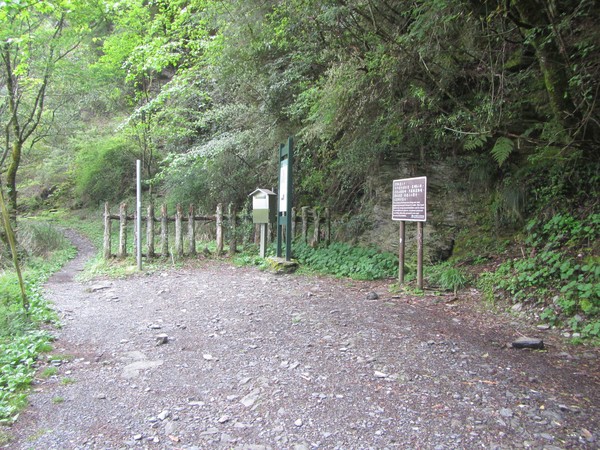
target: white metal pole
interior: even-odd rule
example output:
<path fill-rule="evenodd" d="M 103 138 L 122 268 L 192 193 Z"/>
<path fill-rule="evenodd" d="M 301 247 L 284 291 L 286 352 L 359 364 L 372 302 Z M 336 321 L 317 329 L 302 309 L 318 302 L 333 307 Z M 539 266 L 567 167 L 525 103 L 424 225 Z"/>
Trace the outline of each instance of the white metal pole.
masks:
<path fill-rule="evenodd" d="M 142 271 L 142 238 L 141 240 L 142 232 L 142 204 L 141 181 L 141 160 L 136 160 L 137 186 L 137 196 L 136 194 L 137 200 L 136 228 L 137 230 L 137 243 L 136 247 L 137 251 L 137 262 L 138 270 Z"/>

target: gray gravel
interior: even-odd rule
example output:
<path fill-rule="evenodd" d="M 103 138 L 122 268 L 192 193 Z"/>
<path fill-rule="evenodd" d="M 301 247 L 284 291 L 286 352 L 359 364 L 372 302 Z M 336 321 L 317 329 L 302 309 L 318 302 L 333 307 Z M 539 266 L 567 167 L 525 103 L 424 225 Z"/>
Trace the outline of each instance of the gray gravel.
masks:
<path fill-rule="evenodd" d="M 598 349 L 565 346 L 557 335 L 517 322 L 512 317 L 479 311 L 477 293 L 466 293 L 453 303 L 442 297 L 392 297 L 385 283 L 367 283 L 293 275 L 276 276 L 250 268 L 235 268 L 223 262 L 200 262 L 193 267 L 133 276 L 126 279 L 80 283 L 72 279 L 92 250 L 88 243 L 77 238 L 81 255 L 47 284 L 47 295 L 54 303 L 65 327 L 56 331 L 55 354 L 63 355 L 60 361 L 41 361 L 40 369 L 53 364 L 59 369 L 56 377 L 35 380 L 30 406 L 10 430 L 15 439 L 3 448 L 18 449 L 304 449 L 423 449 L 522 448 L 543 449 L 600 448 L 600 407 Z M 510 342 L 526 333 L 545 340 L 545 351 L 511 348 Z"/>

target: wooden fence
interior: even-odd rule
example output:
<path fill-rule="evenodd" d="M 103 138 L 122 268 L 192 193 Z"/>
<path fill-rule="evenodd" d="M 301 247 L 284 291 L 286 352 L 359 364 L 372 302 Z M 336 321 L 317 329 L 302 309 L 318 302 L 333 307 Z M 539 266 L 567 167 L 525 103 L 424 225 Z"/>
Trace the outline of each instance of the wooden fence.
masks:
<path fill-rule="evenodd" d="M 259 243 L 259 225 L 254 225 L 247 209 L 238 214 L 234 206 L 230 204 L 224 214 L 222 204 L 218 204 L 214 215 L 197 215 L 194 206 L 190 205 L 187 214 L 184 214 L 183 207 L 178 203 L 174 217 L 168 217 L 167 204 L 162 204 L 159 218 L 155 216 L 154 204 L 148 206 L 146 216 L 141 219 L 145 222 L 146 246 L 144 256 L 149 258 L 175 256 L 173 257 L 193 256 L 197 255 L 197 225 L 201 223 L 215 223 L 216 255 L 221 256 L 224 252 L 224 242 L 227 233 L 229 240 L 229 255 L 237 253 L 238 238 L 241 233 L 244 246 L 249 242 Z M 307 244 L 316 245 L 323 241 L 328 245 L 331 240 L 331 219 L 329 209 L 310 208 L 306 206 L 301 208 L 299 218 L 296 208 L 292 208 L 292 234 L 295 240 L 299 238 Z M 109 204 L 105 202 L 104 217 L 104 236 L 103 255 L 105 259 L 116 258 L 122 259 L 128 256 L 127 248 L 129 223 L 135 223 L 136 218 L 135 214 L 129 215 L 126 202 L 119 205 L 119 215 L 111 214 Z M 113 221 L 119 221 L 118 247 L 116 255 L 112 253 Z M 169 223 L 174 223 L 174 246 L 171 254 L 169 250 Z M 184 225 L 187 221 L 187 248 L 184 250 Z M 268 236 L 271 242 L 275 225 L 269 224 Z M 160 237 L 157 250 L 156 243 L 157 229 L 156 224 L 160 224 Z M 313 226 L 312 230 L 308 228 L 310 222 Z M 298 231 L 298 221 L 302 225 Z M 253 235 L 249 237 L 247 230 Z M 240 224 L 244 225 L 240 231 Z M 308 232 L 312 231 L 312 237 Z M 134 237 L 134 243 L 138 241 Z"/>

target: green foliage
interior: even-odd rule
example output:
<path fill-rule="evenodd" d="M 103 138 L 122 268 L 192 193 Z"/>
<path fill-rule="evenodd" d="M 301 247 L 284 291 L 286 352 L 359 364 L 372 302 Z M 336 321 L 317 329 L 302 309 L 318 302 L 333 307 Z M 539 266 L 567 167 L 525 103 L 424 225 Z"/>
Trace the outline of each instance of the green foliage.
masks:
<path fill-rule="evenodd" d="M 528 234 L 526 240 L 528 256 L 503 263 L 493 275 L 496 288 L 510 295 L 513 302 L 528 302 L 541 305 L 544 309 L 540 317 L 554 324 L 567 323 L 573 330 L 588 336 L 597 336 L 600 319 L 600 259 L 597 254 L 597 242 L 600 235 L 600 214 L 592 214 L 582 219 L 565 214 L 557 214 L 546 221 L 532 220 L 527 225 Z"/>
<path fill-rule="evenodd" d="M 56 237 L 57 231 L 42 223 L 31 223 L 24 221 L 22 226 L 27 236 L 28 250 L 32 252 L 38 251 L 42 254 L 30 253 L 23 274 L 30 305 L 28 315 L 20 306 L 20 295 L 16 275 L 10 272 L 4 272 L 0 277 L 0 423 L 11 423 L 19 411 L 26 403 L 26 391 L 35 373 L 35 362 L 38 354 L 50 350 L 51 336 L 46 332 L 37 329 L 41 323 L 53 322 L 57 320 L 56 314 L 49 307 L 41 294 L 41 287 L 48 277 L 74 254 L 72 246 Z"/>
<path fill-rule="evenodd" d="M 35 360 L 41 349 L 50 340 L 50 336 L 44 332 L 32 331 L 21 335 L 12 337 L 10 341 L 0 340 L 0 423 L 10 423 L 18 412 L 26 403 L 26 390 L 33 379 L 35 374 Z"/>
<path fill-rule="evenodd" d="M 47 222 L 43 221 L 24 220 L 19 224 L 18 241 L 22 248 L 26 251 L 28 255 L 35 257 L 46 257 L 57 251 L 67 250 L 72 249 L 72 246 L 65 236 L 53 225 Z"/>
<path fill-rule="evenodd" d="M 391 253 L 381 252 L 373 248 L 357 247 L 342 243 L 334 243 L 328 246 L 314 248 L 302 243 L 295 243 L 294 248 L 294 257 L 309 269 L 317 272 L 360 280 L 371 280 L 385 278 L 397 277 L 398 267 L 398 256 Z"/>
<path fill-rule="evenodd" d="M 40 377 L 45 378 L 49 378 L 56 375 L 58 372 L 58 368 L 53 366 L 49 366 L 51 367 L 47 367 L 40 373 Z"/>
<path fill-rule="evenodd" d="M 459 289 L 461 289 L 467 285 L 469 281 L 469 278 L 465 271 L 448 261 L 445 262 L 432 267 L 427 267 L 426 272 L 427 282 L 428 286 L 439 287 L 444 290 L 449 290 L 453 291 L 455 295 Z"/>
<path fill-rule="evenodd" d="M 75 194 L 82 205 L 97 205 L 104 201 L 117 202 L 124 200 L 126 196 L 135 191 L 135 153 L 131 145 L 120 136 L 110 138 L 103 138 L 90 142 L 81 142 L 75 165 L 74 175 L 75 183 Z"/>
<path fill-rule="evenodd" d="M 508 138 L 504 137 L 499 137 L 496 141 L 491 151 L 492 156 L 499 166 L 502 166 L 510 156 L 514 149 L 514 144 L 512 140 Z"/>

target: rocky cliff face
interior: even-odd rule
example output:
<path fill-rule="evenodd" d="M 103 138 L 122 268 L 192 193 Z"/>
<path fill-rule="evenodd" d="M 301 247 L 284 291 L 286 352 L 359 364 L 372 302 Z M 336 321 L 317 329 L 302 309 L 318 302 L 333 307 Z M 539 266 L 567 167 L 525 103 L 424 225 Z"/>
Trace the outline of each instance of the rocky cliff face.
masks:
<path fill-rule="evenodd" d="M 382 167 L 378 172 L 370 177 L 368 184 L 371 190 L 369 198 L 362 207 L 362 211 L 369 223 L 368 230 L 364 232 L 359 240 L 362 245 L 374 245 L 386 251 L 397 252 L 399 245 L 399 223 L 391 220 L 392 196 L 392 180 L 419 176 L 427 176 L 428 185 L 427 200 L 427 221 L 424 227 L 424 245 L 425 261 L 436 262 L 445 260 L 452 256 L 455 239 L 460 230 L 468 228 L 474 223 L 474 216 L 484 203 L 486 196 L 485 186 L 469 182 L 469 171 L 466 166 L 453 161 L 446 160 L 429 164 L 422 170 L 409 166 L 391 165 Z M 406 222 L 406 250 L 409 258 L 416 254 L 416 238 L 417 226 L 415 222 Z M 413 265 L 407 260 L 407 265 Z"/>

